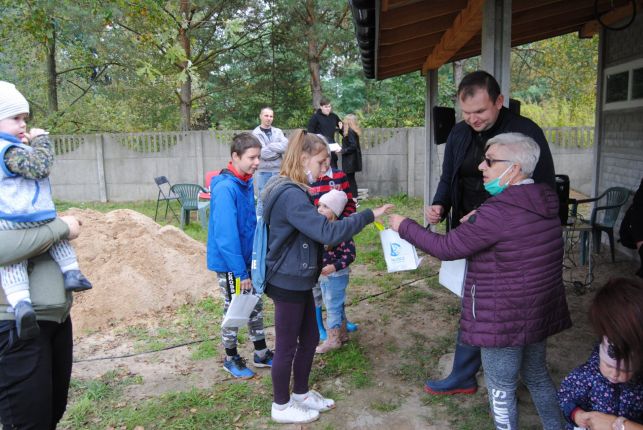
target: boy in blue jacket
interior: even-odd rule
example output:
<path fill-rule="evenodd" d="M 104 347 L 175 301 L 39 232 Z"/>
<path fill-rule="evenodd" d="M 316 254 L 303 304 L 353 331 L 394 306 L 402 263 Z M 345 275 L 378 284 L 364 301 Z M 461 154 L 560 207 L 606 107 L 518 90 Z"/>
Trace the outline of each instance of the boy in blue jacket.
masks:
<path fill-rule="evenodd" d="M 226 169 L 212 179 L 210 186 L 211 192 L 211 206 L 207 245 L 207 269 L 217 272 L 219 286 L 224 298 L 224 316 L 227 311 L 238 279 L 241 291 L 252 291 L 250 268 L 256 217 L 253 184 L 252 177 L 260 164 L 261 143 L 250 133 L 241 133 L 233 137 L 231 148 L 231 160 Z M 261 297 L 250 315 L 248 326 L 249 335 L 254 345 L 255 350 L 253 361 L 254 367 L 271 367 L 273 353 L 266 346 L 263 318 L 263 303 Z M 247 367 L 237 350 L 237 328 L 222 328 L 222 341 L 226 355 L 223 368 L 236 378 L 249 379 L 256 374 Z"/>

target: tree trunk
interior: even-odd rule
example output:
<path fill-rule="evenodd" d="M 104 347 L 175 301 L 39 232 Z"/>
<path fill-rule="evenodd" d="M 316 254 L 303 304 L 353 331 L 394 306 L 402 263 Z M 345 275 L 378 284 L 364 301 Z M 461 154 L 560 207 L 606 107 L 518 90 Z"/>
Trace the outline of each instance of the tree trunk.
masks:
<path fill-rule="evenodd" d="M 52 30 L 51 37 L 47 38 L 46 44 L 47 58 L 47 91 L 49 112 L 58 112 L 59 108 L 57 94 L 57 80 L 56 57 L 56 33 L 52 23 L 50 23 L 51 29 Z"/>
<path fill-rule="evenodd" d="M 191 49 L 189 37 L 187 32 L 189 25 L 187 27 L 181 26 L 179 28 L 178 39 L 180 44 L 184 51 L 186 60 L 180 63 L 179 68 L 185 72 L 185 80 L 181 83 L 180 94 L 180 104 L 181 122 L 180 127 L 182 131 L 190 130 L 191 126 L 191 104 L 192 102 L 191 79 L 189 67 L 189 60 L 191 57 Z M 181 0 L 180 7 L 181 14 L 184 21 L 188 23 L 190 11 L 190 4 L 189 0 Z"/>
<path fill-rule="evenodd" d="M 461 112 L 459 108 L 459 104 L 457 98 L 457 90 L 460 83 L 463 77 L 464 64 L 464 60 L 453 61 L 453 70 L 455 90 L 455 97 L 454 104 L 456 112 L 456 120 L 459 121 L 461 120 Z"/>
<path fill-rule="evenodd" d="M 306 0 L 306 9 L 307 13 L 306 18 L 306 25 L 309 30 L 305 32 L 308 42 L 308 52 L 307 59 L 310 76 L 310 83 L 312 98 L 312 104 L 314 109 L 318 109 L 320 106 L 320 101 L 322 97 L 322 86 L 320 76 L 320 54 L 318 44 L 317 35 L 313 29 L 315 24 L 314 5 L 313 0 Z"/>

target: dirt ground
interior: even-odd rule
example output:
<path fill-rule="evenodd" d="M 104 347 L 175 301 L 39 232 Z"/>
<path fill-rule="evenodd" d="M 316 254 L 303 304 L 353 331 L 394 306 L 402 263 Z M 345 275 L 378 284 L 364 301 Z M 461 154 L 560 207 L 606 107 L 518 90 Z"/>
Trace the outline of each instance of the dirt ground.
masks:
<path fill-rule="evenodd" d="M 83 235 L 74 243 L 84 272 L 94 283 L 94 290 L 77 295 L 72 313 L 76 335 L 75 340 L 73 377 L 81 379 L 95 378 L 115 369 L 142 377 L 142 383 L 128 386 L 123 401 L 145 399 L 167 392 L 211 387 L 230 378 L 221 368 L 220 357 L 192 361 L 189 346 L 152 353 L 139 353 L 123 328 L 134 324 L 155 325 L 158 321 L 166 320 L 179 305 L 216 294 L 214 275 L 205 268 L 205 247 L 170 225 L 162 228 L 149 218 L 134 211 L 120 210 L 104 214 L 93 211 L 71 209 L 84 222 Z M 319 421 L 302 428 L 321 429 L 458 429 L 458 418 L 440 405 L 427 405 L 421 382 L 424 377 L 440 377 L 450 366 L 451 354 L 444 354 L 438 367 L 415 377 L 403 363 L 414 363 L 407 355 L 416 350 L 421 354 L 423 345 L 445 345 L 451 350 L 457 327 L 458 299 L 445 289 L 431 287 L 432 279 L 421 279 L 377 299 L 356 301 L 374 293 L 373 287 L 368 285 L 350 286 L 349 297 L 355 303 L 346 309 L 350 319 L 361 325 L 353 337 L 369 354 L 374 385 L 357 391 L 338 378 L 319 389 L 336 393 L 338 408 L 323 415 Z M 591 349 L 593 338 L 585 315 L 593 291 L 610 277 L 635 273 L 635 263 L 617 255 L 617 263 L 611 263 L 605 246 L 602 255 L 594 257 L 594 279 L 584 295 L 577 295 L 572 287 L 568 287 L 568 300 L 574 323 L 573 328 L 552 338 L 549 343 L 549 364 L 556 384 L 570 370 L 586 359 Z M 527 392 L 523 389 L 520 394 L 522 428 L 539 428 L 538 420 Z M 565 281 L 586 281 L 587 266 L 572 268 L 576 255 L 572 253 L 566 261 Z M 436 273 L 440 263 L 430 257 L 423 261 Z M 271 427 L 266 416 L 255 424 L 257 428 Z M 355 266 L 353 275 L 367 276 L 365 267 Z M 274 345 L 274 328 L 268 327 L 268 345 Z M 392 410 L 380 411 L 375 405 L 396 405 Z M 255 384 L 269 371 L 260 369 Z M 247 343 L 242 352 L 247 358 L 251 353 Z M 484 396 L 486 389 L 482 388 L 476 396 Z M 480 386 L 485 386 L 479 373 Z M 219 330 L 213 326 L 213 336 Z M 104 358 L 129 355 L 124 358 Z"/>

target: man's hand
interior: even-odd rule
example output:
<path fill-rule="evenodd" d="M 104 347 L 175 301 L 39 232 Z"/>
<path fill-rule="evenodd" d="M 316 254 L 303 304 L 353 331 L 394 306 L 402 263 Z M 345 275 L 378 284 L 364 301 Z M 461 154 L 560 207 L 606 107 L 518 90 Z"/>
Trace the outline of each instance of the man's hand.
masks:
<path fill-rule="evenodd" d="M 467 222 L 470 217 L 476 213 L 476 211 L 475 209 L 473 210 L 464 216 L 459 220 L 461 224 Z"/>
<path fill-rule="evenodd" d="M 332 273 L 336 272 L 336 269 L 334 265 L 330 264 L 323 267 L 321 273 L 323 276 L 327 276 Z"/>
<path fill-rule="evenodd" d="M 252 291 L 252 282 L 250 278 L 243 280 L 240 281 L 240 290 L 244 292 Z"/>
<path fill-rule="evenodd" d="M 389 228 L 390 228 L 394 231 L 399 231 L 399 227 L 402 221 L 403 221 L 407 218 L 405 217 L 397 214 L 393 214 L 389 216 L 388 221 Z"/>
<path fill-rule="evenodd" d="M 426 218 L 430 224 L 438 224 L 441 220 L 443 216 L 444 211 L 444 207 L 441 205 L 433 205 L 425 207 L 424 212 Z"/>
<path fill-rule="evenodd" d="M 67 238 L 68 240 L 72 240 L 78 237 L 80 233 L 80 227 L 82 224 L 82 222 L 74 216 L 66 216 L 59 217 L 68 225 L 69 230 L 69 234 Z"/>

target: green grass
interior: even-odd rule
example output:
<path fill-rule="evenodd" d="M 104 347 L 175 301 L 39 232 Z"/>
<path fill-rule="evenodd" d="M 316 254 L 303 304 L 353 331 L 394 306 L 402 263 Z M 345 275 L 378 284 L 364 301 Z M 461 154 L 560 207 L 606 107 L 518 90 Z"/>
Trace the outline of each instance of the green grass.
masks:
<path fill-rule="evenodd" d="M 142 426 L 146 429 L 234 429 L 241 428 L 258 417 L 269 415 L 271 391 L 260 384 L 249 382 L 224 383 L 212 388 L 203 390 L 195 389 L 186 392 L 168 393 L 152 399 L 134 403 L 126 403 L 119 400 L 126 383 L 109 381 L 100 383 L 93 381 L 86 383 L 75 381 L 72 390 L 72 397 L 78 396 L 69 409 L 64 419 L 60 424 L 60 428 L 79 429 L 97 429 L 114 428 L 133 429 L 137 426 Z"/>
<path fill-rule="evenodd" d="M 372 385 L 372 378 L 369 371 L 370 367 L 370 361 L 363 348 L 355 342 L 351 341 L 340 349 L 328 352 L 316 358 L 311 375 L 310 380 L 312 384 L 318 383 L 327 380 L 339 378 L 346 379 L 353 388 L 364 388 Z"/>
<path fill-rule="evenodd" d="M 163 394 L 147 400 L 124 400 L 125 391 L 129 385 L 142 383 L 141 378 L 119 369 L 92 380 L 73 380 L 68 411 L 59 429 L 134 429 L 137 425 L 148 429 L 198 429 L 207 428 L 226 429 L 275 427 L 268 419 L 272 388 L 270 374 L 245 382 L 223 382 L 209 388 Z M 455 301 L 439 308 L 435 303 L 434 289 L 438 289 L 435 270 L 425 264 L 415 271 L 387 274 L 378 232 L 373 226 L 369 226 L 354 238 L 358 249 L 356 265 L 363 265 L 365 270 L 351 277 L 351 285 L 367 287 L 368 294 L 385 292 L 378 297 L 350 297 L 346 305 L 356 304 L 363 299 L 382 307 L 381 319 L 384 324 L 400 316 L 399 309 L 406 309 L 409 313 L 432 309 L 444 318 L 452 318 L 460 311 Z M 220 299 L 209 297 L 192 304 L 184 305 L 160 319 L 154 327 L 140 326 L 128 327 L 123 333 L 135 341 L 137 351 L 149 351 L 197 341 L 191 348 L 193 361 L 207 359 L 221 353 L 219 334 L 223 303 Z M 316 357 L 311 376 L 311 386 L 321 386 L 324 393 L 340 400 L 348 394 L 337 389 L 334 382 L 339 380 L 352 391 L 374 386 L 370 357 L 377 356 L 376 352 L 368 352 L 354 340 L 340 349 Z M 415 383 L 423 382 L 436 366 L 440 356 L 452 348 L 453 332 L 441 335 L 410 332 L 412 346 L 387 345 L 387 350 L 400 356 L 399 365 L 391 371 L 401 379 Z M 458 429 L 489 427 L 486 400 L 467 396 L 466 402 L 448 397 L 426 397 L 424 401 L 446 411 L 450 417 L 458 417 Z M 155 200 L 126 203 L 79 203 L 57 202 L 58 209 L 62 211 L 70 207 L 106 212 L 117 209 L 132 209 L 150 217 L 154 217 Z M 391 202 L 395 204 L 394 212 L 422 221 L 422 201 L 401 195 L 385 199 L 370 199 L 361 203 L 361 209 Z M 205 243 L 208 235 L 197 222 L 191 222 L 184 231 L 193 238 Z M 399 408 L 401 404 L 373 401 L 369 406 L 374 410 L 387 413 Z M 272 326 L 274 316 L 272 300 L 264 300 L 265 325 Z M 249 340 L 244 327 L 239 336 L 240 345 Z M 399 286 L 425 277 L 426 286 L 419 283 Z M 169 224 L 179 227 L 177 221 L 168 218 Z M 334 428 L 327 424 L 319 424 L 319 428 Z"/>

